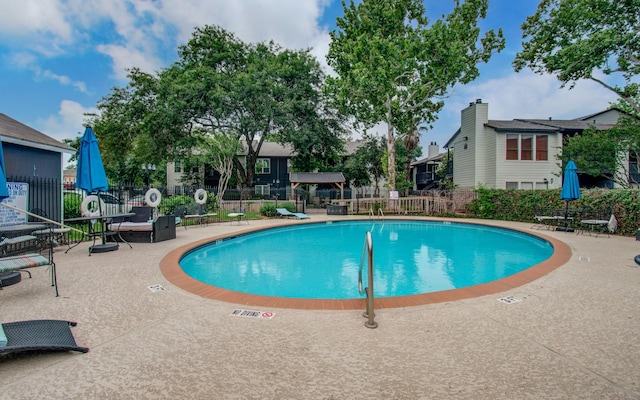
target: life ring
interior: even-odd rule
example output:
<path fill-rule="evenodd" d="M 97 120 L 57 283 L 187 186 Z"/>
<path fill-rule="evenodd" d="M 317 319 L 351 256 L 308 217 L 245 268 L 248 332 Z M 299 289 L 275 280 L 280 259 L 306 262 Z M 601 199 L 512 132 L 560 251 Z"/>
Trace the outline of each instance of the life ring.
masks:
<path fill-rule="evenodd" d="M 88 217 L 95 217 L 100 216 L 101 210 L 105 210 L 105 206 L 104 201 L 95 195 L 89 195 L 84 198 L 80 206 L 81 212 L 83 216 Z M 89 208 L 91 203 L 95 203 L 98 207 L 94 209 Z"/>
<path fill-rule="evenodd" d="M 150 188 L 146 193 L 145 196 L 145 203 L 150 206 L 152 207 L 156 207 L 160 204 L 161 200 L 161 194 L 159 190 L 154 188 Z M 155 198 L 155 200 L 151 199 Z"/>
<path fill-rule="evenodd" d="M 195 202 L 198 204 L 205 204 L 207 199 L 207 192 L 203 189 L 202 188 L 197 190 L 196 191 L 194 195 Z"/>

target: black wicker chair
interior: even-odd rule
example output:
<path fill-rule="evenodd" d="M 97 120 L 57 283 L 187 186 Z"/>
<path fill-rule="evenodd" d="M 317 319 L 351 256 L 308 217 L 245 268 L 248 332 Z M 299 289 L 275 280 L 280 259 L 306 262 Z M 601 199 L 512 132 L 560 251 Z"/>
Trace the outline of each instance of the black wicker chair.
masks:
<path fill-rule="evenodd" d="M 89 351 L 88 348 L 78 346 L 72 333 L 69 327 L 77 325 L 75 322 L 60 320 L 30 320 L 6 323 L 2 323 L 2 328 L 7 340 L 6 346 L 0 346 L 0 356 L 2 355 L 30 351 L 77 351 L 85 353 Z"/>

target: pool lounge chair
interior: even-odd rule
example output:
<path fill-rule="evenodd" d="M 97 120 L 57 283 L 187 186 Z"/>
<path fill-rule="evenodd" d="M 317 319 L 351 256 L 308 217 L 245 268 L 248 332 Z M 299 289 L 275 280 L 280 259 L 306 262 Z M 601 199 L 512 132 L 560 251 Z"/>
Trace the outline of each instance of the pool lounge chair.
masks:
<path fill-rule="evenodd" d="M 88 348 L 78 346 L 72 333 L 70 327 L 78 324 L 75 322 L 60 320 L 29 320 L 1 324 L 0 335 L 0 355 L 29 351 L 77 351 L 85 353 L 89 351 Z"/>
<path fill-rule="evenodd" d="M 276 211 L 278 215 L 288 217 L 294 216 L 298 218 L 299 219 L 307 219 L 311 218 L 307 215 L 303 213 L 293 213 L 284 208 L 276 208 Z"/>

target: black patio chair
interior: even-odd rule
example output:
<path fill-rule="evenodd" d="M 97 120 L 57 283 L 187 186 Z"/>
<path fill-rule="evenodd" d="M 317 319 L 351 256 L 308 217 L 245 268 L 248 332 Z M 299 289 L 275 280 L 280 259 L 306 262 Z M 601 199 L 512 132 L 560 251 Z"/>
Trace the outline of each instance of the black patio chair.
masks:
<path fill-rule="evenodd" d="M 6 345 L 0 347 L 0 355 L 10 354 L 29 351 L 76 351 L 85 353 L 89 351 L 89 348 L 78 346 L 72 333 L 70 327 L 78 325 L 74 322 L 61 320 L 29 320 L 1 324 L 6 340 Z M 0 333 L 0 339 L 4 339 L 1 331 Z"/>

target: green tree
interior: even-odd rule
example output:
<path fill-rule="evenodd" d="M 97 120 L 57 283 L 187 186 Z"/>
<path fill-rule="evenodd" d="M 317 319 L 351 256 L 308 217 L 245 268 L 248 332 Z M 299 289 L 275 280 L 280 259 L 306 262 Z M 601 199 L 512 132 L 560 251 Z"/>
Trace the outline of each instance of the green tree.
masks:
<path fill-rule="evenodd" d="M 331 149 L 342 146 L 337 124 L 322 101 L 321 92 L 323 76 L 319 63 L 310 54 L 308 50 L 293 51 L 283 49 L 274 43 L 245 44 L 219 27 L 207 26 L 195 31 L 192 39 L 180 49 L 181 61 L 173 67 L 181 78 L 179 86 L 192 107 L 186 112 L 195 123 L 216 131 L 222 130 L 242 141 L 246 152 L 245 164 L 236 159 L 235 168 L 236 176 L 242 187 L 253 186 L 255 164 L 263 142 L 269 138 L 274 138 L 281 143 L 290 143 L 296 154 L 297 167 L 312 168 L 325 162 L 321 158 L 330 159 Z"/>
<path fill-rule="evenodd" d="M 212 148 L 205 138 L 221 135 L 233 138 L 242 143 L 246 157 L 243 161 L 234 157 L 234 179 L 241 187 L 253 186 L 256 161 L 263 142 L 269 138 L 292 144 L 296 153 L 301 155 L 301 165 L 323 165 L 322 155 L 342 146 L 339 120 L 322 96 L 323 76 L 318 63 L 306 50 L 296 51 L 286 50 L 274 43 L 246 44 L 220 27 L 206 26 L 195 30 L 191 39 L 178 49 L 179 60 L 168 68 L 152 75 L 133 69 L 129 72 L 129 84 L 123 88 L 115 88 L 99 102 L 100 116 L 95 120 L 96 132 L 105 150 L 105 169 L 117 176 L 127 176 L 142 163 L 161 164 L 162 160 L 186 159 L 191 164 L 199 160 L 190 154 L 209 152 Z"/>
<path fill-rule="evenodd" d="M 309 55 L 306 50 L 295 52 L 289 51 L 279 55 L 283 64 L 281 78 L 283 86 L 288 93 L 282 97 L 284 101 L 281 105 L 285 111 L 280 115 L 279 128 L 270 138 L 277 142 L 290 144 L 294 151 L 291 160 L 291 166 L 293 171 L 332 171 L 339 162 L 340 155 L 344 150 L 345 137 L 344 116 L 338 113 L 331 97 L 324 93 L 325 75 L 317 60 Z"/>
<path fill-rule="evenodd" d="M 452 179 L 447 177 L 449 165 L 449 162 L 453 160 L 453 151 L 448 151 L 450 152 L 445 153 L 440 164 L 435 172 L 436 176 L 440 179 L 440 188 L 453 189 L 454 185 Z"/>
<path fill-rule="evenodd" d="M 80 147 L 81 137 L 82 139 L 82 133 L 78 133 L 78 137 L 77 135 L 74 139 L 70 139 L 68 138 L 62 139 L 62 143 L 63 143 L 75 149 L 76 153 L 73 154 L 69 159 L 69 163 L 73 163 L 77 162 L 77 158 Z"/>
<path fill-rule="evenodd" d="M 640 9 L 640 2 L 636 0 L 542 0 L 534 15 L 528 17 L 522 25 L 523 37 L 523 50 L 517 54 L 513 64 L 517 72 L 528 66 L 537 73 L 546 73 L 555 74 L 562 83 L 562 87 L 569 84 L 572 89 L 578 80 L 587 79 L 596 82 L 619 96 L 640 113 L 640 103 L 637 102 L 639 85 L 635 79 L 640 71 L 640 38 L 638 34 Z M 621 80 L 624 85 L 617 85 Z"/>
<path fill-rule="evenodd" d="M 166 106 L 162 108 L 162 93 L 167 91 L 161 85 L 167 81 L 134 68 L 128 72 L 129 83 L 124 87 L 114 87 L 108 95 L 100 99 L 97 105 L 100 112 L 91 122 L 99 142 L 106 173 L 111 178 L 126 182 L 142 183 L 147 179 L 140 165 L 150 163 L 163 166 L 167 160 L 175 159 L 175 148 L 189 149 L 192 143 L 180 143 L 186 137 L 180 133 L 184 132 L 180 125 L 169 126 L 166 121 L 171 118 L 176 121 L 174 109 Z M 163 173 L 160 169 L 156 173 Z"/>
<path fill-rule="evenodd" d="M 341 105 L 362 124 L 369 127 L 381 121 L 387 123 L 387 183 L 391 189 L 395 189 L 396 183 L 395 155 L 396 129 L 405 134 L 410 133 L 419 125 L 427 124 L 435 120 L 444 102 L 436 99 L 444 95 L 450 87 L 459 82 L 468 83 L 478 76 L 477 63 L 488 61 L 494 51 L 500 51 L 504 46 L 502 32 L 487 31 L 481 39 L 477 20 L 486 16 L 488 0 L 469 0 L 462 3 L 457 2 L 452 13 L 430 25 L 425 13 L 423 2 L 419 0 L 366 0 L 356 3 L 350 0 L 349 5 L 343 0 L 344 16 L 337 19 L 337 29 L 331 32 L 331 41 L 327 59 L 337 74 L 336 78 L 329 78 L 329 82 Z"/>
<path fill-rule="evenodd" d="M 353 154 L 348 156 L 342 169 L 346 180 L 358 189 L 362 189 L 373 184 L 377 191 L 380 180 L 384 175 L 384 171 L 382 167 L 382 162 L 385 152 L 385 145 L 384 140 L 371 135 L 365 134 L 360 144 Z M 372 193 L 373 196 L 378 193 Z"/>
<path fill-rule="evenodd" d="M 640 120 L 633 117 L 625 117 L 620 120 L 618 124 L 608 130 L 599 130 L 594 127 L 587 129 L 580 135 L 572 136 L 565 140 L 561 157 L 563 164 L 572 159 L 579 168 L 581 172 L 594 177 L 601 177 L 612 180 L 623 188 L 629 188 L 633 182 L 630 181 L 630 174 L 640 172 Z"/>

